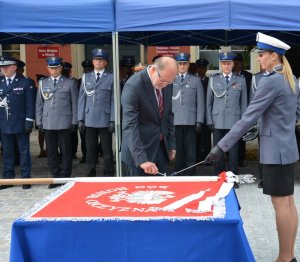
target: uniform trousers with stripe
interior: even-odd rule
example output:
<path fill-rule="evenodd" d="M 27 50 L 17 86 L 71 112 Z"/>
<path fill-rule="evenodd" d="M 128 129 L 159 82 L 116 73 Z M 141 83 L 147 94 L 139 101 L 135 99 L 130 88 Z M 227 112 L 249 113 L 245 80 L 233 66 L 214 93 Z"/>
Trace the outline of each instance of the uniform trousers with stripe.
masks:
<path fill-rule="evenodd" d="M 30 153 L 29 133 L 7 134 L 1 132 L 1 141 L 3 149 L 3 178 L 15 178 L 15 172 L 14 170 L 16 161 L 15 156 L 15 145 L 16 141 L 19 149 L 19 154 L 21 173 L 22 178 L 31 178 L 31 165 L 32 165 Z"/>

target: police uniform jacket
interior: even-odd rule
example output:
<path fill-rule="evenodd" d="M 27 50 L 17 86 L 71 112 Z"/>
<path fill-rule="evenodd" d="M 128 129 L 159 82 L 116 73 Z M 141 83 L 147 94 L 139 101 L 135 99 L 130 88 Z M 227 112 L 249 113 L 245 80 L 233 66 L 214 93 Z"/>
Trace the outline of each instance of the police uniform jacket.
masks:
<path fill-rule="evenodd" d="M 198 122 L 204 123 L 205 107 L 204 97 L 204 93 L 201 81 L 199 78 L 188 73 L 182 82 L 180 75 L 177 75 L 173 84 L 172 108 L 174 115 L 174 125 L 194 125 Z"/>
<path fill-rule="evenodd" d="M 264 73 L 263 72 L 259 72 L 255 74 L 253 74 L 251 84 L 250 97 L 250 101 L 252 100 L 255 93 L 258 87 L 259 82 L 261 78 L 262 78 Z"/>
<path fill-rule="evenodd" d="M 33 120 L 35 116 L 35 88 L 33 84 L 30 79 L 22 75 L 17 74 L 9 87 L 7 87 L 6 78 L 3 76 L 0 77 L 0 99 L 1 104 L 0 111 L 0 124 L 1 132 L 8 134 L 12 134 L 25 133 L 25 128 L 32 128 L 33 124 Z"/>
<path fill-rule="evenodd" d="M 42 125 L 44 129 L 49 130 L 58 130 L 69 129 L 72 124 L 77 126 L 77 117 L 78 95 L 78 89 L 75 81 L 65 77 L 61 75 L 55 87 L 54 86 L 53 81 L 51 77 L 46 78 L 39 81 L 39 86 L 37 94 L 36 105 L 36 125 Z"/>
<path fill-rule="evenodd" d="M 241 118 L 247 107 L 247 94 L 246 83 L 244 78 L 233 73 L 231 77 L 228 85 L 227 85 L 225 77 L 221 74 L 212 75 L 209 80 L 208 88 L 207 92 L 206 119 L 208 125 L 213 124 L 215 129 L 231 129 L 234 124 Z"/>
<path fill-rule="evenodd" d="M 232 129 L 218 144 L 223 151 L 228 151 L 245 132 L 250 128 L 252 124 L 258 122 L 259 127 L 260 145 L 260 162 L 263 164 L 281 164 L 283 165 L 293 163 L 299 158 L 295 133 L 295 128 L 296 118 L 299 119 L 300 107 L 299 91 L 296 79 L 296 95 L 288 85 L 283 75 L 278 73 L 273 72 L 268 76 L 263 76 L 259 83 L 257 90 L 251 102 L 241 120 L 236 123 Z"/>
<path fill-rule="evenodd" d="M 110 121 L 115 121 L 114 112 L 114 104 L 113 81 L 113 75 L 107 71 L 104 71 L 97 83 L 96 80 L 95 71 L 92 71 L 83 75 L 80 88 L 78 106 L 78 121 L 84 121 L 85 126 L 89 127 L 98 128 L 103 128 L 108 127 Z"/>

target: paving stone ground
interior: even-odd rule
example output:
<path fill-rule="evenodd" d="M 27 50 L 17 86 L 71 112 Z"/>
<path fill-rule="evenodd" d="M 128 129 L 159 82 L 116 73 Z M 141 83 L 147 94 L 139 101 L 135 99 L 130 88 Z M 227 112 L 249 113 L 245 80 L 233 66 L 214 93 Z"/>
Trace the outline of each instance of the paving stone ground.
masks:
<path fill-rule="evenodd" d="M 243 184 L 236 191 L 241 208 L 241 214 L 243 221 L 245 231 L 256 261 L 261 262 L 270 262 L 275 260 L 278 252 L 277 234 L 275 224 L 273 208 L 269 197 L 262 194 L 262 190 L 257 188 L 257 182 L 250 184 Z M 46 185 L 35 185 L 29 190 L 24 190 L 19 186 L 0 191 L 0 262 L 9 262 L 11 228 L 13 221 L 24 213 L 36 203 L 51 193 L 55 189 L 49 190 Z M 32 168 L 32 177 L 50 177 L 47 165 L 47 158 L 37 158 L 39 151 L 37 140 L 37 131 L 35 130 L 31 136 Z M 300 161 L 296 166 L 295 193 L 295 198 L 298 209 L 300 212 Z M 78 159 L 73 160 L 73 177 L 84 176 L 85 172 L 84 164 L 79 164 L 81 156 L 80 150 L 78 150 Z M 257 176 L 258 170 L 258 165 L 256 161 L 246 161 L 247 166 L 240 169 L 240 174 L 252 174 Z M 203 175 L 211 175 L 213 172 L 213 168 L 208 166 L 202 166 L 197 168 L 197 173 Z M 296 256 L 300 261 L 300 235 L 298 229 L 298 236 L 296 246 Z M 98 173 L 101 173 L 102 163 L 102 158 L 99 158 Z M 2 156 L 0 156 L 0 171 L 2 174 Z M 17 167 L 16 172 L 19 178 L 19 170 Z"/>

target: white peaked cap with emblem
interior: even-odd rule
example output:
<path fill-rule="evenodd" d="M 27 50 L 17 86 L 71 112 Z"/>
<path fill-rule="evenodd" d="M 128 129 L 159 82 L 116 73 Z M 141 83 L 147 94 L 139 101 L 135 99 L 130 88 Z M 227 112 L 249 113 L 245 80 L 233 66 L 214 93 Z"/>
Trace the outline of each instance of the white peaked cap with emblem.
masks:
<path fill-rule="evenodd" d="M 262 33 L 258 32 L 257 35 L 256 39 L 257 43 L 256 50 L 259 52 L 268 51 L 272 51 L 277 53 L 281 55 L 284 55 L 286 51 L 290 49 L 291 47 L 282 41 L 276 38 L 266 35 Z"/>

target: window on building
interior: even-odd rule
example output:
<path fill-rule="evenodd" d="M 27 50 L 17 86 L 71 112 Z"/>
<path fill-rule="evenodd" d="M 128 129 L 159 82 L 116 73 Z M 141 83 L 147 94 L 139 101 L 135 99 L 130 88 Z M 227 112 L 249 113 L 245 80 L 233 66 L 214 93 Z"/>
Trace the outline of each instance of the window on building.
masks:
<path fill-rule="evenodd" d="M 208 69 L 209 70 L 219 70 L 219 64 L 218 55 L 220 48 L 220 46 L 199 46 L 199 58 L 201 58 L 205 59 L 209 62 Z"/>
<path fill-rule="evenodd" d="M 219 71 L 219 62 L 218 55 L 222 47 L 218 46 L 199 46 L 199 58 L 203 58 L 209 61 L 209 63 L 208 70 L 213 71 Z M 247 70 L 251 70 L 251 51 L 253 48 L 253 46 L 231 46 L 230 49 L 232 52 L 241 53 L 243 54 L 244 60 L 244 69 Z"/>
<path fill-rule="evenodd" d="M 2 55 L 8 55 L 13 57 L 17 59 L 20 59 L 20 45 L 18 44 L 3 44 L 2 47 Z"/>

